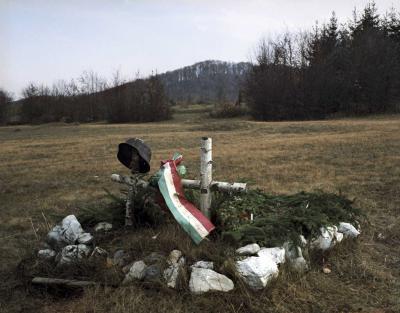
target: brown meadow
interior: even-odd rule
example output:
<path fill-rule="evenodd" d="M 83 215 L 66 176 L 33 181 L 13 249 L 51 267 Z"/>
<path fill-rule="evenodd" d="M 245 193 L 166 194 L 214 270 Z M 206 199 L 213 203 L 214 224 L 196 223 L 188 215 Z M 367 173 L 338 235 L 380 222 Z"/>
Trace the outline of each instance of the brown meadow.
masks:
<path fill-rule="evenodd" d="M 298 122 L 255 122 L 242 119 L 224 120 L 209 119 L 201 106 L 195 106 L 175 112 L 175 117 L 172 121 L 141 124 L 83 124 L 79 125 L 51 124 L 35 126 L 9 126 L 0 128 L 0 299 L 0 312 L 55 312 L 225 312 L 400 312 L 400 116 L 380 116 L 364 118 Z M 81 207 L 100 203 L 104 197 L 103 187 L 117 193 L 120 187 L 111 182 L 109 178 L 112 173 L 128 173 L 116 158 L 117 144 L 130 137 L 142 137 L 152 148 L 152 173 L 158 168 L 160 160 L 168 158 L 177 150 L 183 154 L 190 178 L 196 178 L 199 170 L 199 143 L 202 136 L 213 137 L 214 179 L 234 181 L 246 180 L 269 193 L 290 193 L 320 189 L 327 192 L 343 193 L 367 214 L 368 220 L 362 226 L 362 236 L 355 242 L 347 242 L 324 256 L 332 268 L 332 274 L 323 274 L 317 261 L 306 275 L 299 276 L 284 270 L 279 279 L 262 292 L 250 292 L 239 284 L 233 293 L 193 296 L 186 290 L 177 292 L 160 287 L 135 286 L 115 289 L 110 287 L 89 288 L 79 295 L 55 295 L 32 288 L 21 273 L 22 260 L 32 258 L 40 238 L 57 219 L 53 215 L 78 214 Z M 109 251 L 121 247 L 130 249 L 139 255 L 158 250 L 167 252 L 174 248 L 182 249 L 190 261 L 196 257 L 213 258 L 223 253 L 225 248 L 221 243 L 209 241 L 196 248 L 175 225 L 171 224 L 155 229 L 124 230 L 110 239 Z M 150 237 L 157 233 L 159 239 L 151 242 Z"/>

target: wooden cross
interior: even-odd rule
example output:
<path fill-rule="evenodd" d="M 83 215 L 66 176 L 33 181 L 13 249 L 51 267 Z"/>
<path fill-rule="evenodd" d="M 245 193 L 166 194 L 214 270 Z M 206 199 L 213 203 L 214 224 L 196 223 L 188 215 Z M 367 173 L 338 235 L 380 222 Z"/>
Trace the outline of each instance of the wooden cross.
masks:
<path fill-rule="evenodd" d="M 212 139 L 204 136 L 201 140 L 200 159 L 200 180 L 181 179 L 181 183 L 184 188 L 193 189 L 200 189 L 200 209 L 205 216 L 210 217 L 210 212 L 212 197 L 211 192 L 215 190 L 223 192 L 247 192 L 247 183 L 234 183 L 214 181 L 212 179 Z M 126 204 L 126 208 L 125 225 L 128 226 L 132 225 L 133 207 L 133 198 L 136 193 L 137 187 L 148 188 L 148 182 L 142 179 L 140 175 L 126 176 L 116 174 L 112 174 L 111 179 L 116 182 L 128 185 L 129 189 Z"/>

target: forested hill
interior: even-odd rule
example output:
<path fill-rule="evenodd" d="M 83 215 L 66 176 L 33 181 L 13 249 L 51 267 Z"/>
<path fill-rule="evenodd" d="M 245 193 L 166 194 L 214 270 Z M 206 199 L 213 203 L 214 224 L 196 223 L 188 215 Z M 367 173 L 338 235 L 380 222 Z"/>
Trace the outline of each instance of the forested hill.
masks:
<path fill-rule="evenodd" d="M 110 83 L 91 71 L 86 71 L 76 80 L 69 82 L 63 81 L 51 87 L 32 83 L 23 90 L 23 99 L 15 102 L 4 92 L 0 91 L 0 123 L 38 123 L 58 121 L 77 121 L 81 122 L 105 120 L 112 122 L 142 122 L 168 119 L 170 115 L 169 102 L 220 102 L 228 101 L 233 102 L 237 100 L 240 89 L 251 66 L 250 63 L 233 63 L 218 61 L 204 61 L 193 65 L 147 78 L 126 82 L 116 78 Z"/>
<path fill-rule="evenodd" d="M 167 72 L 159 75 L 159 77 L 164 84 L 166 93 L 170 99 L 176 102 L 197 102 L 236 101 L 238 97 L 239 88 L 250 68 L 251 64 L 246 62 L 235 63 L 212 60 L 208 60 L 172 71 Z"/>

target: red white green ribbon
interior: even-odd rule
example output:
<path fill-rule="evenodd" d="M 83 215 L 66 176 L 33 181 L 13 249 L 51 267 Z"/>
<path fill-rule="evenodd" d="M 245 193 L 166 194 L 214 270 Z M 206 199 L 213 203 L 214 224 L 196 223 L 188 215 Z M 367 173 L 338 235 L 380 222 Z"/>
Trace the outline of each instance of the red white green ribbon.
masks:
<path fill-rule="evenodd" d="M 180 177 L 177 170 L 177 166 L 182 160 L 182 155 L 176 155 L 173 160 L 163 161 L 160 171 L 161 175 L 158 181 L 159 189 L 169 209 L 176 220 L 189 235 L 196 244 L 200 243 L 215 227 L 201 211 L 199 210 L 185 198 Z"/>

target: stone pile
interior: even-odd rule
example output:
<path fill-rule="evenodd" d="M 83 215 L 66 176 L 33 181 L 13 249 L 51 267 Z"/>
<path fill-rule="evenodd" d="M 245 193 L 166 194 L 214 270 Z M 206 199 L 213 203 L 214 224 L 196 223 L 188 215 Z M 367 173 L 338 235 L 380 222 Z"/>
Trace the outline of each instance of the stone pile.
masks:
<path fill-rule="evenodd" d="M 45 248 L 38 252 L 38 257 L 42 260 L 56 262 L 57 266 L 73 265 L 86 259 L 90 260 L 97 259 L 107 260 L 110 266 L 118 266 L 125 275 L 121 285 L 128 285 L 135 281 L 154 282 L 164 283 L 171 288 L 178 289 L 185 280 L 181 279 L 183 274 L 190 273 L 188 288 L 192 293 L 197 294 L 213 291 L 227 292 L 234 289 L 234 283 L 231 279 L 215 270 L 213 262 L 201 260 L 188 266 L 185 258 L 180 250 L 172 250 L 167 257 L 155 251 L 142 259 L 136 260 L 127 252 L 123 250 L 116 250 L 112 259 L 108 257 L 107 251 L 95 245 L 95 238 L 89 233 L 84 231 L 80 223 L 73 214 L 66 217 L 47 234 Z M 303 256 L 303 249 L 307 247 L 324 250 L 330 249 L 346 237 L 355 238 L 361 233 L 354 226 L 348 223 L 341 223 L 337 226 L 324 227 L 320 228 L 320 235 L 308 244 L 304 237 L 300 235 L 299 246 L 290 242 L 286 242 L 280 247 L 265 248 L 261 247 L 256 243 L 249 244 L 236 250 L 234 261 L 237 277 L 254 290 L 259 290 L 265 288 L 269 282 L 278 276 L 280 265 L 286 262 L 295 270 L 301 272 L 305 271 L 310 267 Z M 94 229 L 99 232 L 105 232 L 111 229 L 113 225 L 106 223 L 99 223 Z"/>
<path fill-rule="evenodd" d="M 89 257 L 94 258 L 107 256 L 107 252 L 103 249 L 95 246 L 94 237 L 89 233 L 85 232 L 77 219 L 74 215 L 67 216 L 47 234 L 46 240 L 44 244 L 44 249 L 38 251 L 38 257 L 43 260 L 56 262 L 58 266 L 71 264 L 79 262 Z M 109 229 L 112 227 L 111 224 L 106 223 Z"/>
<path fill-rule="evenodd" d="M 287 261 L 291 268 L 299 272 L 305 272 L 309 267 L 309 263 L 304 259 L 302 249 L 306 247 L 307 243 L 306 239 L 300 235 L 301 246 L 297 246 L 290 242 L 285 242 L 282 247 L 266 248 L 261 248 L 258 244 L 254 243 L 237 249 L 236 253 L 242 256 L 244 255 L 249 256 L 244 259 L 240 259 L 235 262 L 236 268 L 238 274 L 249 287 L 253 289 L 262 289 L 274 278 L 278 276 L 279 272 L 279 265 Z M 310 247 L 314 249 L 319 249 L 324 251 L 330 249 L 345 238 L 356 238 L 361 232 L 349 223 L 340 222 L 339 226 L 325 227 L 321 227 L 319 236 L 311 242 Z"/>
<path fill-rule="evenodd" d="M 172 250 L 167 258 L 154 252 L 142 260 L 138 260 L 130 264 L 122 284 L 126 285 L 136 281 L 156 281 L 165 283 L 169 288 L 178 288 L 178 283 L 180 275 L 185 272 L 186 261 L 180 250 Z M 231 279 L 213 270 L 214 266 L 213 262 L 205 261 L 198 261 L 190 266 L 191 273 L 189 283 L 189 288 L 192 293 L 199 294 L 211 291 L 229 291 L 234 288 L 234 284 Z"/>

